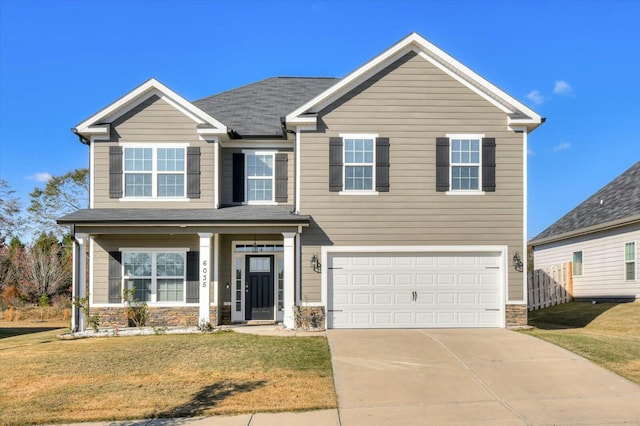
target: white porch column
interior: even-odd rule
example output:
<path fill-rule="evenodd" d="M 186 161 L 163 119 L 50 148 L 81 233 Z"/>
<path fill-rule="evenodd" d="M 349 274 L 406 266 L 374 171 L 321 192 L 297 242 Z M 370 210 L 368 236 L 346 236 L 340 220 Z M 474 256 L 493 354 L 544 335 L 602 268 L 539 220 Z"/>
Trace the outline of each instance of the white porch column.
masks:
<path fill-rule="evenodd" d="M 87 297 L 86 290 L 86 242 L 87 238 L 86 234 L 76 234 L 73 243 L 73 257 L 72 280 L 72 296 L 74 301 Z M 71 331 L 84 331 L 86 328 L 86 322 L 87 320 L 78 307 L 74 305 L 72 310 L 71 327 Z"/>
<path fill-rule="evenodd" d="M 284 277 L 284 309 L 283 324 L 286 328 L 295 329 L 294 311 L 295 301 L 295 242 L 296 232 L 286 232 L 282 234 L 284 238 L 284 269 L 283 273 Z"/>
<path fill-rule="evenodd" d="M 212 265 L 211 258 L 211 251 L 212 233 L 199 233 L 200 240 L 199 255 L 200 262 L 199 273 L 199 285 L 200 289 L 199 294 L 199 323 L 211 323 L 210 314 L 210 309 L 211 291 L 210 286 Z"/>

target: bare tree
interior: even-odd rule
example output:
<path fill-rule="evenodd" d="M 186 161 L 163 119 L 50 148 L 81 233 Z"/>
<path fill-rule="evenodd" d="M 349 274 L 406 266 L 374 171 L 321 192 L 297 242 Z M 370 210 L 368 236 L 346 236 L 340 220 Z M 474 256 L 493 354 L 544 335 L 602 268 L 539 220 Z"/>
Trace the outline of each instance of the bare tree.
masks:
<path fill-rule="evenodd" d="M 26 253 L 24 260 L 24 264 L 25 280 L 21 280 L 18 287 L 21 293 L 28 296 L 31 301 L 36 301 L 40 296 L 44 295 L 51 296 L 60 293 L 69 288 L 71 281 L 71 275 L 70 266 L 62 254 L 60 245 L 56 243 L 49 246 L 38 244 L 34 244 Z"/>

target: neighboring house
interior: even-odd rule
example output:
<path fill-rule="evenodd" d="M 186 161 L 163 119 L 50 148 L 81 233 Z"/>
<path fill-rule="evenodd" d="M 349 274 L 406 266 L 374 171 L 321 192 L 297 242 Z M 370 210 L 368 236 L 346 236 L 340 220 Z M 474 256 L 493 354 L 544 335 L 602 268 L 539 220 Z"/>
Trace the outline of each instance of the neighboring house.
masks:
<path fill-rule="evenodd" d="M 294 327 L 296 306 L 326 317 L 327 328 L 384 327 L 502 327 L 526 322 L 526 280 L 524 274 L 511 265 L 514 254 L 526 259 L 525 227 L 527 135 L 544 121 L 540 116 L 413 32 L 344 78 L 272 78 L 192 102 L 152 78 L 72 129 L 90 149 L 90 208 L 62 217 L 58 223 L 70 225 L 75 238 L 74 295 L 88 296 L 91 310 L 105 324 L 124 324 L 123 287 L 135 288 L 136 298 L 149 302 L 151 324 L 165 324 L 282 321 L 285 327 Z M 73 327 L 86 327 L 76 311 Z"/>
<path fill-rule="evenodd" d="M 592 298 L 635 299 L 640 298 L 640 281 L 638 263 L 638 252 L 640 248 L 640 161 L 587 199 L 530 241 L 534 251 L 534 264 L 537 269 L 552 265 L 572 262 L 573 286 L 573 298 Z"/>

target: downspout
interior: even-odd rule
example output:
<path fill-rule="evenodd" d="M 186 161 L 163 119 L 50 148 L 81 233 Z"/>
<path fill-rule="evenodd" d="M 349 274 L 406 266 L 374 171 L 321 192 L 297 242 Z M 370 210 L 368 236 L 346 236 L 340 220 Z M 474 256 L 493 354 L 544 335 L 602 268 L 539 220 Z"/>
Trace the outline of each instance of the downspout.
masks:
<path fill-rule="evenodd" d="M 293 153 L 294 163 L 293 196 L 293 208 L 289 213 L 297 215 L 299 213 L 296 208 L 297 204 L 297 187 L 298 183 L 296 178 L 297 176 L 297 171 L 299 166 L 297 159 L 297 132 L 285 128 L 287 134 L 294 134 L 294 146 Z"/>

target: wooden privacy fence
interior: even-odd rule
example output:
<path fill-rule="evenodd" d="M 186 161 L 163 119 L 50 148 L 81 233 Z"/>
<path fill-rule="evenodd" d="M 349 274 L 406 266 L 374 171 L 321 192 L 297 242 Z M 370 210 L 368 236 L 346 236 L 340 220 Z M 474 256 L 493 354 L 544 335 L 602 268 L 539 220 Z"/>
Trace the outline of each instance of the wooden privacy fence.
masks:
<path fill-rule="evenodd" d="M 572 299 L 573 290 L 572 273 L 572 262 L 559 265 L 555 265 L 542 269 L 538 269 L 528 273 L 528 308 L 530 311 L 570 302 Z"/>

